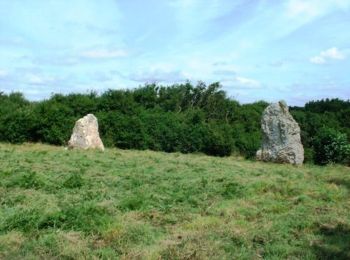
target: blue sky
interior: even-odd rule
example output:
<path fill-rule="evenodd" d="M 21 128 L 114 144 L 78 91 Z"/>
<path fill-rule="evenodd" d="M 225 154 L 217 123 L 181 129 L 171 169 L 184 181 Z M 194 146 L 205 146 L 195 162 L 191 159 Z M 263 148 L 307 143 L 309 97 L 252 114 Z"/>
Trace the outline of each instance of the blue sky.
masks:
<path fill-rule="evenodd" d="M 199 80 L 209 83 L 219 81 L 230 96 L 244 103 L 259 100 L 275 101 L 282 99 L 293 105 L 303 105 L 306 101 L 328 97 L 350 98 L 350 0 L 159 0 L 0 0 L 0 90 L 5 92 L 22 91 L 30 100 L 38 100 L 49 97 L 53 93 L 85 92 L 92 90 L 99 92 L 109 89 L 133 88 L 146 83 L 157 82 L 163 84 L 179 83 L 189 80 L 195 83 Z"/>

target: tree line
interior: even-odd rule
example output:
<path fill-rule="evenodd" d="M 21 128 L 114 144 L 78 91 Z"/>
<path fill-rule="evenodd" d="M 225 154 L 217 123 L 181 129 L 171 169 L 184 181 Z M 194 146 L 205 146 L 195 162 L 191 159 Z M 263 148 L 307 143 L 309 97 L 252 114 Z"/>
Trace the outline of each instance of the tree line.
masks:
<path fill-rule="evenodd" d="M 5 94 L 0 92 L 0 141 L 13 143 L 32 142 L 40 142 L 57 145 L 66 145 L 76 120 L 89 113 L 93 113 L 98 118 L 101 137 L 106 147 L 116 147 L 124 149 L 148 149 L 157 151 L 191 153 L 198 152 L 216 156 L 227 156 L 231 154 L 238 154 L 252 159 L 260 146 L 261 138 L 260 122 L 262 113 L 267 106 L 268 102 L 260 101 L 249 104 L 242 104 L 228 97 L 217 82 L 206 86 L 202 81 L 195 85 L 187 81 L 187 83 L 168 86 L 153 84 L 147 84 L 136 89 L 124 90 L 109 90 L 100 95 L 93 92 L 85 94 L 53 94 L 49 99 L 37 102 L 29 101 L 20 93 Z M 326 164 L 330 162 L 349 163 L 350 115 L 350 100 L 327 99 L 308 103 L 303 107 L 290 107 L 291 113 L 299 124 L 302 131 L 302 140 L 305 150 L 306 161 L 321 164 Z"/>

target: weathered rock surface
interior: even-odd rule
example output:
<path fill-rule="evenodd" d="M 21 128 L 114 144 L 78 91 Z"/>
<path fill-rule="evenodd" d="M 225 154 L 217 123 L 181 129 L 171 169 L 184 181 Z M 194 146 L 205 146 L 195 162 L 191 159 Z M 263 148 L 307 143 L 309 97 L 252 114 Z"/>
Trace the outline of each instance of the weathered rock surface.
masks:
<path fill-rule="evenodd" d="M 287 104 L 283 101 L 269 105 L 262 114 L 261 124 L 263 137 L 261 149 L 257 152 L 256 156 L 258 160 L 282 163 L 288 163 L 298 165 L 302 164 L 304 160 L 304 150 L 301 142 L 300 131 L 300 127 L 289 112 Z"/>
<path fill-rule="evenodd" d="M 104 151 L 104 146 L 100 138 L 98 128 L 98 122 L 96 117 L 92 114 L 89 114 L 84 117 L 80 119 L 76 122 L 70 139 L 67 146 L 71 149 L 77 148 L 78 149 L 98 149 Z"/>

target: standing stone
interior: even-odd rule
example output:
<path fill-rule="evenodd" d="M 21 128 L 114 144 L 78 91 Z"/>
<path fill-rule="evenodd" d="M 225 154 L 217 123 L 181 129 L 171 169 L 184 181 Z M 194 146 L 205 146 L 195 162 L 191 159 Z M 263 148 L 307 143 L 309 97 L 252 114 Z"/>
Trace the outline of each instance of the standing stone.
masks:
<path fill-rule="evenodd" d="M 261 149 L 257 152 L 256 159 L 264 161 L 269 161 L 281 163 L 287 163 L 297 165 L 302 165 L 304 158 L 304 151 L 300 135 L 300 127 L 289 112 L 287 104 L 283 101 L 269 105 L 262 114 L 261 124 L 263 137 Z"/>
<path fill-rule="evenodd" d="M 89 114 L 84 117 L 80 119 L 76 122 L 70 139 L 67 146 L 71 149 L 75 148 L 82 149 L 98 149 L 104 152 L 104 146 L 100 138 L 98 128 L 98 122 L 96 117 L 92 114 Z"/>

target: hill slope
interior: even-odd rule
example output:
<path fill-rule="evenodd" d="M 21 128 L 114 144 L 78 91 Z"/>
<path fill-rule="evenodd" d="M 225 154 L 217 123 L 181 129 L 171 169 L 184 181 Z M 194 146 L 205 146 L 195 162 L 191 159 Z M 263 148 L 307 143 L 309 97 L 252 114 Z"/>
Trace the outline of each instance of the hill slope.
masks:
<path fill-rule="evenodd" d="M 247 161 L 236 157 L 220 158 L 197 155 L 170 154 L 145 151 L 129 151 L 109 149 L 104 153 L 91 151 L 66 151 L 60 147 L 27 144 L 19 146 L 0 144 L 0 258 L 10 259 L 55 258 L 69 259 L 73 258 L 176 259 L 230 259 L 234 258 L 251 259 L 263 258 L 268 259 L 297 258 L 309 259 L 326 258 L 350 258 L 350 168 L 338 166 L 320 167 L 306 165 L 299 168 L 287 165 L 279 165 Z"/>

